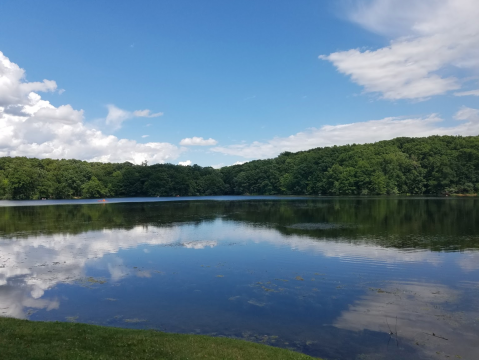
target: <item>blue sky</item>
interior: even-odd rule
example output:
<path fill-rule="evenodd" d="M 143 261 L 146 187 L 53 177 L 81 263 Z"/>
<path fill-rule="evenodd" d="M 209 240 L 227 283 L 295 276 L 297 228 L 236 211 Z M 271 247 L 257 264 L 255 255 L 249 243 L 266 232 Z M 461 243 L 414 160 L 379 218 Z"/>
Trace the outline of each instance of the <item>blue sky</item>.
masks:
<path fill-rule="evenodd" d="M 0 70 L 0 139 L 0 155 L 70 158 L 101 161 L 164 162 L 222 166 L 253 159 L 273 157 L 283 151 L 298 151 L 314 147 L 369 142 L 401 136 L 425 136 L 433 134 L 479 135 L 479 121 L 479 58 L 479 3 L 473 0 L 267 1 L 63 1 L 4 1 L 0 5 L 0 12 L 5 15 L 0 23 L 0 41 L 4 70 Z M 26 90 L 11 100 L 21 87 L 34 90 L 44 100 L 33 99 Z M 202 143 L 191 138 L 211 139 L 202 146 L 190 145 Z M 45 79 L 55 81 L 55 86 L 40 82 Z M 44 84 L 31 87 L 32 82 Z"/>

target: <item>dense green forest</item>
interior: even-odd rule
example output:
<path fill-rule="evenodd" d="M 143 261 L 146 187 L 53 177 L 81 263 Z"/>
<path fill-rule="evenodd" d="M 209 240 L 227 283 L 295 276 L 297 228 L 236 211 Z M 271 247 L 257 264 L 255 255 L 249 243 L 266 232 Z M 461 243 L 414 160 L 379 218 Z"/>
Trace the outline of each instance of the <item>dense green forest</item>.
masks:
<path fill-rule="evenodd" d="M 93 163 L 77 160 L 59 160 L 18 157 L 0 157 L 0 199 L 55 199 L 111 197 L 220 195 L 227 194 L 353 195 L 475 193 L 479 192 L 479 136 L 468 137 L 454 136 L 432 136 L 427 138 L 401 138 L 369 144 L 326 147 L 295 153 L 285 152 L 273 159 L 252 161 L 244 164 L 225 167 L 218 170 L 208 167 L 171 165 L 173 164 L 135 165 L 128 163 Z"/>

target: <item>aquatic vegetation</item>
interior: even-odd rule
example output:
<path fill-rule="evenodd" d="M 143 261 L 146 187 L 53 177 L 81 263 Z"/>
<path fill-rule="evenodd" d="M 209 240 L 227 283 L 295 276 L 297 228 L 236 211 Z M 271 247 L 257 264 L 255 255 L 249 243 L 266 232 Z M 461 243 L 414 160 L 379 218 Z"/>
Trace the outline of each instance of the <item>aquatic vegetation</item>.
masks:
<path fill-rule="evenodd" d="M 248 303 L 253 305 L 261 307 L 265 306 L 265 303 L 260 302 L 254 299 L 252 299 L 248 301 Z"/>
<path fill-rule="evenodd" d="M 96 285 L 102 285 L 107 283 L 108 282 L 104 279 L 97 279 L 93 277 L 90 277 L 86 278 L 81 278 L 76 280 L 76 281 L 80 286 L 85 287 L 93 287 Z"/>
<path fill-rule="evenodd" d="M 124 319 L 123 321 L 127 323 L 139 323 L 146 322 L 147 320 L 135 318 L 131 318 L 133 319 Z"/>
<path fill-rule="evenodd" d="M 92 277 L 88 277 L 86 280 L 87 282 L 97 284 L 105 284 L 106 282 L 106 280 L 100 279 L 96 279 Z"/>
<path fill-rule="evenodd" d="M 143 270 L 139 270 L 134 274 L 138 277 L 149 278 L 151 277 L 151 272 L 149 271 Z"/>
<path fill-rule="evenodd" d="M 266 286 L 262 286 L 262 289 L 266 292 L 277 292 L 276 290 L 269 288 L 264 287 Z"/>

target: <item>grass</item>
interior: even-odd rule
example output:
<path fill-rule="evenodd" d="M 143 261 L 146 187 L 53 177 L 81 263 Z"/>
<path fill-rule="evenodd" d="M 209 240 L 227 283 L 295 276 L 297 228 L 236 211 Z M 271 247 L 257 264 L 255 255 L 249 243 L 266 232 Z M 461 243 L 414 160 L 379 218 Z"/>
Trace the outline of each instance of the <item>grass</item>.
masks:
<path fill-rule="evenodd" d="M 171 334 L 150 330 L 135 330 L 74 323 L 48 322 L 37 322 L 8 318 L 0 318 L 0 358 L 13 360 L 67 359 L 160 359 L 263 359 L 307 360 L 312 358 L 306 355 L 287 350 L 240 340 L 194 335 Z"/>

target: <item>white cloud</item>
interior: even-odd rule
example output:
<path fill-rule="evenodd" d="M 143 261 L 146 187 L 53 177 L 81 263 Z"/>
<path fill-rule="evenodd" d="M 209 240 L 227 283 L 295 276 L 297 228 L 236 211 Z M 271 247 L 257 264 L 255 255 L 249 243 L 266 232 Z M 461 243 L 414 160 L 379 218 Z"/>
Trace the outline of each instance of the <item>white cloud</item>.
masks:
<path fill-rule="evenodd" d="M 119 108 L 112 104 L 107 105 L 108 110 L 108 114 L 105 120 L 106 124 L 110 126 L 115 130 L 119 129 L 124 121 L 137 117 L 142 117 L 149 118 L 158 117 L 164 115 L 161 112 L 157 113 L 150 114 L 150 110 L 146 109 L 147 110 L 137 110 L 132 112 L 125 110 Z"/>
<path fill-rule="evenodd" d="M 150 110 L 146 109 L 144 110 L 137 110 L 133 112 L 133 116 L 136 117 L 143 117 L 150 118 L 159 117 L 163 115 L 163 112 L 153 113 L 150 114 Z"/>
<path fill-rule="evenodd" d="M 465 70 L 479 70 L 479 2 L 475 0 L 372 0 L 370 1 L 357 1 L 358 5 L 350 15 L 350 19 L 370 30 L 388 36 L 396 37 L 388 46 L 375 50 L 361 51 L 357 49 L 336 52 L 319 58 L 332 62 L 340 72 L 351 77 L 354 82 L 364 87 L 364 92 L 380 93 L 384 99 L 421 99 L 459 89 L 462 81 L 451 75 L 451 70 L 458 68 Z"/>
<path fill-rule="evenodd" d="M 435 114 L 422 118 L 401 119 L 392 117 L 383 119 L 332 126 L 326 125 L 320 128 L 312 128 L 288 137 L 276 137 L 266 142 L 255 142 L 248 144 L 241 144 L 222 147 L 215 147 L 210 150 L 228 155 L 233 155 L 251 159 L 256 158 L 271 158 L 285 151 L 295 152 L 320 147 L 337 145 L 369 143 L 400 137 L 422 137 L 434 135 L 461 135 L 466 136 L 479 134 L 479 121 L 478 110 L 463 107 L 454 117 L 458 120 L 465 120 L 465 122 L 453 127 L 440 127 L 442 119 Z"/>
<path fill-rule="evenodd" d="M 107 116 L 105 120 L 106 124 L 110 126 L 114 129 L 119 129 L 124 121 L 132 117 L 132 113 L 117 107 L 114 105 L 111 104 L 107 105 L 108 112 Z"/>
<path fill-rule="evenodd" d="M 180 141 L 180 145 L 187 146 L 212 146 L 217 144 L 218 142 L 215 140 L 211 138 L 207 139 L 203 139 L 202 137 L 194 137 L 190 138 L 186 138 Z"/>
<path fill-rule="evenodd" d="M 192 164 L 191 160 L 185 160 L 187 161 L 179 162 L 178 165 L 185 166 L 190 166 Z"/>
<path fill-rule="evenodd" d="M 148 135 L 142 135 L 142 138 L 146 138 L 150 136 Z"/>
<path fill-rule="evenodd" d="M 219 169 L 223 167 L 228 166 L 241 165 L 246 163 L 249 161 L 236 161 L 234 164 L 230 165 L 226 165 L 223 163 L 218 164 L 210 166 L 213 167 L 215 169 Z"/>
<path fill-rule="evenodd" d="M 479 96 L 479 89 L 475 90 L 473 90 L 461 92 L 457 92 L 453 94 L 456 96 Z"/>
<path fill-rule="evenodd" d="M 83 118 L 83 110 L 78 111 L 73 109 L 70 105 L 62 105 L 57 108 L 53 107 L 42 107 L 32 114 L 33 115 L 29 118 L 35 121 L 46 122 L 59 122 L 68 125 L 73 125 L 82 122 Z"/>
<path fill-rule="evenodd" d="M 56 107 L 43 99 L 34 91 L 54 91 L 57 86 L 54 81 L 48 80 L 41 82 L 26 82 L 25 77 L 25 71 L 11 61 L 0 51 L 0 156 L 24 156 L 42 158 L 73 158 L 91 161 L 112 162 L 121 162 L 128 161 L 138 164 L 145 160 L 151 163 L 161 163 L 176 159 L 185 149 L 169 143 L 138 143 L 134 140 L 120 139 L 112 135 L 108 135 L 93 128 L 84 122 L 83 111 L 73 109 L 69 104 Z M 132 116 L 151 117 L 159 116 L 159 114 L 151 114 L 147 109 L 131 113 L 111 105 L 106 120 L 113 126 L 120 126 L 121 122 Z"/>
<path fill-rule="evenodd" d="M 479 110 L 463 106 L 454 116 L 455 119 L 460 121 L 467 120 L 475 122 L 479 122 Z"/>
<path fill-rule="evenodd" d="M 43 80 L 43 82 L 25 82 L 25 71 L 16 64 L 12 62 L 0 52 L 0 107 L 7 107 L 13 105 L 19 105 L 28 104 L 28 95 L 34 91 L 55 91 L 57 87 L 56 82 L 51 80 Z"/>

